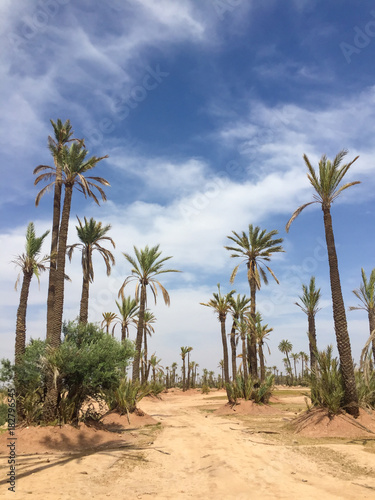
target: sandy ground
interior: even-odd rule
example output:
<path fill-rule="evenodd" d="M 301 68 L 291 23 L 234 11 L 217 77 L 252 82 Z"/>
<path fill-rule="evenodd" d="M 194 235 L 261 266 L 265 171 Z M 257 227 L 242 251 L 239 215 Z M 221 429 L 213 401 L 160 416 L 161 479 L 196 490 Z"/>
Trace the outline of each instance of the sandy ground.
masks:
<path fill-rule="evenodd" d="M 137 428 L 135 424 L 123 429 L 118 421 L 113 420 L 111 438 L 105 443 L 100 436 L 105 431 L 89 431 L 80 439 L 81 451 L 72 445 L 78 441 L 74 435 L 61 437 L 62 430 L 56 431 L 56 441 L 45 440 L 42 448 L 34 447 L 39 453 L 33 454 L 29 451 L 18 456 L 16 493 L 8 492 L 5 475 L 9 470 L 4 453 L 4 437 L 1 443 L 0 457 L 1 467 L 0 498 L 62 500 L 116 498 L 139 499 L 153 498 L 166 499 L 305 499 L 375 499 L 375 435 L 361 429 L 362 437 L 358 437 L 358 427 L 354 428 L 354 437 L 334 438 L 317 438 L 319 425 L 325 428 L 330 424 L 315 422 L 315 437 L 307 437 L 284 428 L 304 408 L 303 397 L 277 398 L 271 408 L 255 407 L 253 411 L 239 407 L 215 410 L 224 404 L 222 392 L 213 391 L 205 396 L 193 390 L 187 394 L 176 391 L 162 395 L 162 400 L 146 399 L 141 402 L 141 408 L 161 424 Z M 69 444 L 70 453 L 63 449 L 64 442 Z"/>

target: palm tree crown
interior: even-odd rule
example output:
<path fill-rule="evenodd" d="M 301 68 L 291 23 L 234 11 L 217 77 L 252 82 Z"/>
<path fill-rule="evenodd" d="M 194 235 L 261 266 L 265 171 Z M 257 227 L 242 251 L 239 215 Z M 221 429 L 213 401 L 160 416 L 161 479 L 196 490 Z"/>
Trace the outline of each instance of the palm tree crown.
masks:
<path fill-rule="evenodd" d="M 259 290 L 261 286 L 261 276 L 266 285 L 268 280 L 264 267 L 268 270 L 278 284 L 279 283 L 276 277 L 270 267 L 265 263 L 270 261 L 273 253 L 285 252 L 281 245 L 283 238 L 274 238 L 278 233 L 277 229 L 269 232 L 262 230 L 256 225 L 255 229 L 251 223 L 249 227 L 248 235 L 244 232 L 240 235 L 232 230 L 233 235 L 227 237 L 236 244 L 236 247 L 226 246 L 223 248 L 235 252 L 230 256 L 234 258 L 238 257 L 243 259 L 247 266 L 247 275 L 249 282 L 253 278 Z M 233 269 L 230 281 L 233 283 L 237 273 L 240 263 Z"/>
<path fill-rule="evenodd" d="M 309 285 L 307 286 L 304 284 L 302 285 L 303 295 L 298 297 L 302 304 L 296 302 L 295 304 L 307 315 L 311 314 L 315 316 L 320 310 L 318 306 L 321 296 L 321 289 L 315 289 L 315 277 L 313 276 L 310 281 Z"/>
<path fill-rule="evenodd" d="M 291 224 L 302 211 L 308 206 L 315 203 L 320 203 L 323 209 L 329 209 L 334 200 L 346 189 L 352 186 L 360 183 L 360 181 L 349 182 L 339 187 L 341 181 L 352 165 L 358 158 L 358 156 L 348 163 L 341 166 L 340 165 L 347 153 L 344 149 L 336 155 L 333 162 L 329 161 L 324 154 L 319 163 L 319 174 L 315 171 L 306 155 L 302 156 L 309 171 L 307 176 L 315 191 L 313 196 L 314 200 L 299 207 L 293 214 L 286 225 L 286 231 L 288 232 Z"/>
<path fill-rule="evenodd" d="M 33 222 L 30 222 L 27 228 L 26 235 L 25 252 L 15 258 L 12 262 L 21 268 L 15 286 L 16 290 L 22 273 L 27 274 L 35 275 L 39 283 L 40 277 L 40 272 L 45 271 L 46 269 L 46 264 L 51 259 L 46 254 L 42 259 L 38 260 L 38 256 L 40 255 L 42 245 L 44 240 L 50 231 L 48 229 L 41 237 L 36 237 L 35 230 Z"/>
<path fill-rule="evenodd" d="M 362 283 L 358 289 L 353 290 L 354 295 L 362 302 L 362 305 L 354 306 L 349 307 L 349 310 L 364 310 L 368 312 L 375 312 L 375 267 L 372 271 L 369 279 L 368 280 L 363 268 L 361 270 L 362 279 Z"/>

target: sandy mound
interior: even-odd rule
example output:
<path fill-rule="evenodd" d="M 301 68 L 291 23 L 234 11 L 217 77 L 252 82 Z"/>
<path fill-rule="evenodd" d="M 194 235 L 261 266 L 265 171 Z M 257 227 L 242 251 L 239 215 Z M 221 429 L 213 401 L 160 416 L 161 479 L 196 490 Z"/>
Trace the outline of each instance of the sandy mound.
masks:
<path fill-rule="evenodd" d="M 291 425 L 295 432 L 306 437 L 342 437 L 347 438 L 370 437 L 375 437 L 375 419 L 374 412 L 370 414 L 363 410 L 360 410 L 360 416 L 356 419 L 347 414 L 343 414 L 330 417 L 324 409 L 313 409 L 301 415 L 292 421 Z"/>
<path fill-rule="evenodd" d="M 56 426 L 32 426 L 20 428 L 16 428 L 15 435 L 17 439 L 16 444 L 17 455 L 69 453 L 85 452 L 92 450 L 97 450 L 105 448 L 121 447 L 130 445 L 134 439 L 128 432 L 145 425 L 152 425 L 157 423 L 153 418 L 148 415 L 141 416 L 134 414 L 130 414 L 130 426 L 126 416 L 113 413 L 111 413 L 102 418 L 103 422 L 92 426 L 80 424 L 78 428 L 70 425 Z M 0 435 L 0 456 L 8 453 L 7 445 L 10 441 L 8 431 Z"/>
<path fill-rule="evenodd" d="M 244 415 L 255 415 L 276 414 L 280 414 L 280 410 L 277 409 L 269 405 L 261 404 L 257 404 L 252 401 L 238 400 L 238 404 L 233 406 L 228 403 L 220 407 L 214 411 L 214 414 L 221 415 L 241 414 Z"/>

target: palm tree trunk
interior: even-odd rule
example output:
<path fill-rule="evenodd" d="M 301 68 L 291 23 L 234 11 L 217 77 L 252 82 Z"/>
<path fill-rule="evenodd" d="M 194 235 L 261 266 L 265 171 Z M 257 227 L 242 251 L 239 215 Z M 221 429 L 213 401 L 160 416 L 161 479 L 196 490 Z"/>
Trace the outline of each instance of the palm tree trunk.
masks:
<path fill-rule="evenodd" d="M 370 335 L 374 332 L 375 328 L 375 312 L 374 310 L 370 310 L 368 314 L 369 321 Z M 375 336 L 372 341 L 372 349 L 374 361 L 375 363 Z"/>
<path fill-rule="evenodd" d="M 187 380 L 187 388 L 189 391 L 190 387 L 190 367 L 191 369 L 190 364 L 190 352 L 188 352 L 188 360 L 187 367 L 188 365 Z"/>
<path fill-rule="evenodd" d="M 309 314 L 308 317 L 308 330 L 309 340 L 310 360 L 310 364 L 311 372 L 316 369 L 316 364 L 317 342 L 316 335 L 315 318 L 314 314 Z"/>
<path fill-rule="evenodd" d="M 80 323 L 87 324 L 88 320 L 88 313 L 89 291 L 89 277 L 84 275 L 83 277 L 82 290 L 80 306 L 80 310 L 79 321 Z"/>
<path fill-rule="evenodd" d="M 140 364 L 140 358 L 142 345 L 144 324 L 144 318 L 146 302 L 146 284 L 142 282 L 141 285 L 140 308 L 139 307 L 138 324 L 137 333 L 135 347 L 135 351 L 133 363 L 132 376 L 132 381 L 135 382 L 139 380 Z"/>
<path fill-rule="evenodd" d="M 54 323 L 54 311 L 55 289 L 56 270 L 57 266 L 56 261 L 58 249 L 58 244 L 60 223 L 62 180 L 62 167 L 57 160 L 55 161 L 56 171 L 56 176 L 54 188 L 53 213 L 52 231 L 51 240 L 51 250 L 50 254 L 51 256 L 48 288 L 47 307 L 47 316 L 46 337 L 47 341 L 53 339 Z"/>
<path fill-rule="evenodd" d="M 52 347 L 58 347 L 61 342 L 62 320 L 63 316 L 64 294 L 65 267 L 67 240 L 73 187 L 72 185 L 65 185 L 65 194 L 59 236 L 59 241 L 57 259 L 57 266 L 55 284 L 54 315 L 54 322 L 53 335 L 50 342 Z"/>
<path fill-rule="evenodd" d="M 247 359 L 247 354 L 246 341 L 245 336 L 243 336 L 242 341 L 242 360 L 244 379 L 245 383 L 247 382 L 248 378 Z"/>
<path fill-rule="evenodd" d="M 145 381 L 147 384 L 148 374 L 147 370 L 148 360 L 148 354 L 147 335 L 147 331 L 144 327 L 144 358 L 145 376 Z"/>
<path fill-rule="evenodd" d="M 258 378 L 257 358 L 256 339 L 254 328 L 250 328 L 250 338 L 248 341 L 248 353 L 250 373 L 251 376 L 254 380 Z M 251 297 L 250 312 L 253 322 L 255 325 L 256 315 L 256 282 L 254 277 L 251 277 L 250 282 L 250 299 Z"/>
<path fill-rule="evenodd" d="M 185 356 L 183 359 L 183 393 L 186 389 L 186 373 L 185 360 Z"/>
<path fill-rule="evenodd" d="M 49 340 L 51 347 L 58 348 L 61 342 L 62 320 L 63 314 L 64 294 L 65 265 L 67 241 L 70 213 L 73 186 L 69 185 L 65 185 L 65 194 L 62 214 L 58 241 L 59 241 L 57 257 L 57 268 L 55 273 L 54 286 L 55 286 L 54 301 L 53 330 Z M 47 386 L 47 393 L 43 408 L 43 419 L 46 423 L 56 420 L 56 415 L 59 397 L 59 388 L 55 385 L 52 373 L 47 376 L 46 384 Z"/>
<path fill-rule="evenodd" d="M 221 332 L 223 348 L 223 365 L 224 379 L 227 395 L 228 401 L 229 403 L 233 403 L 233 401 L 230 395 L 229 385 L 230 383 L 229 370 L 229 366 L 228 351 L 226 335 L 225 326 L 225 321 L 226 317 L 224 316 L 220 316 Z"/>
<path fill-rule="evenodd" d="M 359 416 L 358 397 L 356 386 L 349 334 L 348 333 L 346 316 L 344 303 L 342 295 L 337 256 L 336 251 L 332 224 L 332 220 L 329 207 L 323 207 L 325 233 L 328 253 L 332 299 L 334 324 L 340 361 L 340 366 L 342 374 L 344 386 L 346 411 L 356 418 Z"/>
<path fill-rule="evenodd" d="M 261 342 L 259 345 L 259 352 L 260 370 L 260 377 L 262 383 L 265 379 L 265 367 L 263 349 Z"/>
<path fill-rule="evenodd" d="M 236 379 L 237 374 L 236 357 L 236 342 L 235 338 L 236 328 L 236 324 L 235 319 L 234 319 L 231 330 L 230 339 L 231 350 L 232 364 L 232 380 L 235 381 Z"/>
<path fill-rule="evenodd" d="M 26 319 L 27 305 L 30 285 L 33 274 L 32 271 L 27 272 L 23 271 L 23 279 L 20 296 L 19 306 L 17 310 L 16 332 L 15 341 L 15 364 L 17 367 L 20 363 L 25 352 L 26 336 Z"/>

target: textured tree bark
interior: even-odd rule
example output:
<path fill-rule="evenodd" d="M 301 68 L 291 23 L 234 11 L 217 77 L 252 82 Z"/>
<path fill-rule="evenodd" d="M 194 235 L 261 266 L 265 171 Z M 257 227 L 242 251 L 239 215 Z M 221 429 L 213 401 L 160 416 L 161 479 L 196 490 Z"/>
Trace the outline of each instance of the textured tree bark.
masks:
<path fill-rule="evenodd" d="M 371 310 L 373 311 L 369 311 L 368 316 L 369 319 L 370 335 L 374 332 L 375 328 L 375 311 Z M 374 361 L 375 364 L 375 338 L 373 338 L 372 343 L 372 349 Z"/>
<path fill-rule="evenodd" d="M 54 190 L 53 213 L 53 217 L 51 241 L 51 250 L 50 255 L 51 255 L 48 290 L 47 303 L 47 324 L 46 339 L 50 341 L 53 336 L 54 318 L 55 283 L 57 263 L 56 263 L 58 248 L 58 244 L 60 224 L 61 199 L 62 187 L 62 167 L 57 161 L 55 162 L 56 168 L 56 176 Z"/>
<path fill-rule="evenodd" d="M 248 350 L 250 373 L 251 376 L 254 380 L 258 378 L 257 356 L 256 341 L 255 331 L 252 327 L 250 330 L 250 340 L 248 344 Z M 255 325 L 256 313 L 256 282 L 254 276 L 250 280 L 250 296 L 251 300 L 250 305 L 250 311 L 251 317 Z M 252 273 L 254 270 L 252 268 Z"/>
<path fill-rule="evenodd" d="M 73 185 L 66 184 L 65 189 L 65 195 L 60 228 L 59 237 L 59 241 L 57 259 L 57 266 L 55 284 L 54 316 L 53 327 L 53 335 L 50 340 L 50 345 L 53 347 L 58 347 L 61 342 L 62 320 L 63 316 L 64 294 L 65 266 L 67 241 L 69 222 Z"/>
<path fill-rule="evenodd" d="M 132 381 L 134 382 L 139 381 L 140 363 L 140 357 L 142 345 L 144 324 L 144 317 L 146 301 L 146 283 L 142 282 L 141 285 L 141 292 L 140 301 L 139 316 L 137 332 L 134 358 L 133 362 L 132 375 Z"/>
<path fill-rule="evenodd" d="M 29 292 L 30 285 L 33 274 L 32 270 L 31 271 L 23 272 L 23 280 L 21 289 L 20 296 L 19 306 L 17 310 L 16 330 L 15 343 L 15 365 L 17 366 L 20 362 L 25 352 L 26 334 L 26 319 L 27 307 Z"/>
<path fill-rule="evenodd" d="M 313 314 L 309 314 L 308 317 L 308 332 L 309 340 L 310 360 L 310 364 L 311 372 L 316 369 L 316 360 L 317 344 L 316 335 L 315 318 Z"/>
<path fill-rule="evenodd" d="M 246 383 L 248 379 L 247 360 L 247 352 L 245 335 L 242 339 L 242 364 L 243 368 L 244 378 L 245 383 Z"/>
<path fill-rule="evenodd" d="M 233 401 L 230 395 L 229 384 L 230 384 L 229 371 L 228 349 L 226 336 L 225 325 L 226 316 L 224 315 L 220 315 L 219 318 L 221 326 L 221 332 L 223 348 L 223 362 L 224 378 L 226 389 L 228 400 L 229 403 L 233 403 Z"/>
<path fill-rule="evenodd" d="M 334 324 L 341 369 L 343 379 L 345 395 L 345 408 L 348 413 L 355 417 L 359 416 L 358 396 L 356 386 L 350 340 L 348 332 L 346 316 L 344 303 L 342 295 L 337 256 L 336 251 L 332 224 L 332 220 L 330 212 L 330 207 L 323 207 L 324 223 L 326 240 L 328 253 L 332 301 Z"/>
<path fill-rule="evenodd" d="M 231 352 L 232 364 L 232 380 L 235 381 L 236 379 L 237 373 L 236 352 L 236 343 L 235 338 L 236 326 L 235 319 L 232 324 L 231 332 L 230 337 Z"/>
<path fill-rule="evenodd" d="M 82 289 L 80 308 L 79 322 L 83 324 L 87 324 L 88 320 L 88 314 L 89 292 L 89 283 L 90 285 L 89 279 L 87 276 L 83 276 Z"/>
<path fill-rule="evenodd" d="M 265 367 L 263 350 L 262 343 L 260 343 L 259 346 L 259 352 L 260 370 L 260 379 L 262 383 L 265 379 Z"/>

